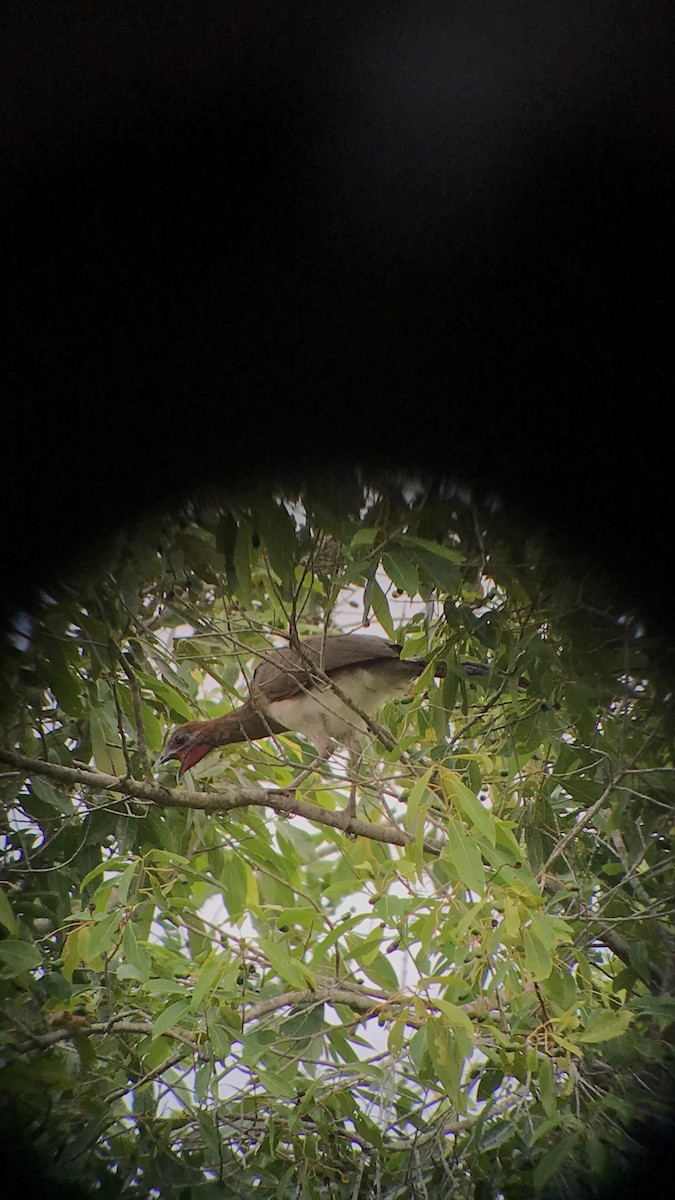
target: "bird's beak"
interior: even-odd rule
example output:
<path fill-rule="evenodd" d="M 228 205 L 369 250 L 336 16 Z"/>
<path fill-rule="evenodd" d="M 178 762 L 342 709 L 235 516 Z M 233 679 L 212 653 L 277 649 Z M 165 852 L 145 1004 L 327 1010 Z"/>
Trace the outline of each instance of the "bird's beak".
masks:
<path fill-rule="evenodd" d="M 185 772 L 195 765 L 210 751 L 211 747 L 205 743 L 196 743 L 198 744 L 187 747 L 179 752 L 165 749 L 163 750 L 156 761 L 158 767 L 170 760 L 177 760 L 180 765 L 178 771 L 179 777 L 182 777 Z"/>

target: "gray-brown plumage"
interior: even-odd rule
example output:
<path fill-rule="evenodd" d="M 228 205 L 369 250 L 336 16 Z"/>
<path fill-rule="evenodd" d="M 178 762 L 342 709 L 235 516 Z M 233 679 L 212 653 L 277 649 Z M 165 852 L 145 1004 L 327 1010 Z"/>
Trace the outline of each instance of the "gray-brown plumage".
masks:
<path fill-rule="evenodd" d="M 332 690 L 332 686 L 313 673 L 315 667 L 332 680 L 352 704 L 370 716 L 388 700 L 404 695 L 413 679 L 421 673 L 426 664 L 422 659 L 400 660 L 400 645 L 383 638 L 365 635 L 340 634 L 305 638 L 300 642 L 302 654 L 289 646 L 272 649 L 255 671 L 250 684 L 250 700 L 231 712 L 211 720 L 190 722 L 180 727 L 170 736 L 159 760 L 179 759 L 181 775 L 216 747 L 292 731 L 300 733 L 313 743 L 320 757 L 326 759 L 336 742 L 346 746 L 355 758 L 360 754 L 359 734 L 367 729 L 364 720 Z M 465 667 L 471 674 L 485 674 L 487 669 L 480 664 L 465 663 Z M 440 663 L 437 674 L 445 674 L 445 663 Z M 353 810 L 353 794 L 348 809 Z"/>

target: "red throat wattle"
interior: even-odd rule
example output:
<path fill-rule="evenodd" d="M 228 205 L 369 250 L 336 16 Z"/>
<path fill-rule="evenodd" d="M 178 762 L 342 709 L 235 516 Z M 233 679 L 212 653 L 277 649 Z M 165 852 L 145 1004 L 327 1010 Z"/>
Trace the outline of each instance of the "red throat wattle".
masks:
<path fill-rule="evenodd" d="M 197 743 L 187 751 L 181 762 L 179 770 L 179 776 L 181 776 L 188 770 L 198 763 L 209 751 L 211 748 L 207 743 Z"/>

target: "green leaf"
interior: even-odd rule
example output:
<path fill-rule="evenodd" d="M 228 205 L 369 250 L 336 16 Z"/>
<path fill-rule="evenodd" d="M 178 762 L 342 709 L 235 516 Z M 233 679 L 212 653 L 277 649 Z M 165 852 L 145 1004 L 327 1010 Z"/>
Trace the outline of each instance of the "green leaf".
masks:
<path fill-rule="evenodd" d="M 451 563 L 456 564 L 462 563 L 464 556 L 462 551 L 422 538 L 416 536 L 404 535 L 398 539 L 401 545 L 414 548 L 417 550 L 421 549 L 435 557 L 441 558 Z"/>
<path fill-rule="evenodd" d="M 496 832 L 497 844 L 502 847 L 512 857 L 511 861 L 517 861 L 521 859 L 523 855 L 522 849 L 515 836 L 511 823 L 499 818 L 493 818 Z"/>
<path fill-rule="evenodd" d="M 494 820 L 491 814 L 474 794 L 466 786 L 456 773 L 445 768 L 440 767 L 443 790 L 447 798 L 456 805 L 460 812 L 490 843 L 494 848 L 496 841 L 496 829 Z"/>
<path fill-rule="evenodd" d="M 462 882 L 472 891 L 482 895 L 485 887 L 485 873 L 480 852 L 475 842 L 467 834 L 461 822 L 454 818 L 449 818 L 447 822 L 448 836 L 448 845 L 444 851 L 442 857 L 451 863 Z"/>
<path fill-rule="evenodd" d="M 87 1122 L 83 1129 L 75 1136 L 67 1142 L 62 1152 L 59 1156 L 60 1162 L 64 1164 L 75 1160 L 93 1145 L 110 1125 L 111 1119 L 109 1110 L 100 1113 L 92 1120 Z"/>
<path fill-rule="evenodd" d="M 362 964 L 363 971 L 372 981 L 385 990 L 397 992 L 400 986 L 397 975 L 389 959 L 378 951 L 367 964 Z"/>
<path fill-rule="evenodd" d="M 80 892 L 83 892 L 90 882 L 99 876 L 124 866 L 125 860 L 120 857 L 114 857 L 105 859 L 99 862 L 89 871 L 84 876 L 79 885 Z"/>
<path fill-rule="evenodd" d="M 203 1104 L 207 1097 L 213 1072 L 213 1065 L 210 1060 L 200 1064 L 195 1074 L 195 1085 L 194 1090 L 195 1098 L 198 1104 Z"/>
<path fill-rule="evenodd" d="M 549 1058 L 543 1058 L 539 1063 L 538 1077 L 539 1092 L 542 1105 L 546 1114 L 549 1118 L 553 1117 L 557 1109 L 554 1084 L 554 1073 L 552 1060 Z"/>
<path fill-rule="evenodd" d="M 429 1022 L 428 1020 L 426 1025 L 419 1028 L 412 1037 L 408 1044 L 408 1051 L 413 1064 L 418 1074 L 421 1073 L 424 1058 L 428 1051 L 428 1038 L 427 1033 Z M 440 1022 L 444 1029 L 447 1029 L 444 1022 Z"/>
<path fill-rule="evenodd" d="M 122 873 L 116 882 L 120 904 L 126 905 L 130 886 L 139 868 L 140 863 L 136 860 L 128 865 Z"/>
<path fill-rule="evenodd" d="M 556 1146 L 552 1150 L 548 1151 L 538 1163 L 533 1175 L 533 1183 L 535 1191 L 540 1192 L 546 1186 L 575 1148 L 578 1140 L 576 1134 L 571 1134 L 566 1137 Z"/>
<path fill-rule="evenodd" d="M 550 975 L 553 965 L 551 956 L 546 946 L 530 927 L 523 929 L 524 960 L 526 969 L 535 981 L 540 981 L 544 980 Z"/>
<path fill-rule="evenodd" d="M 123 755 L 117 744 L 119 733 L 110 729 L 103 710 L 99 708 L 99 712 L 90 712 L 90 733 L 93 756 L 96 767 L 99 771 L 117 776 L 124 775 L 126 767 Z"/>
<path fill-rule="evenodd" d="M 505 935 L 510 938 L 515 938 L 520 934 L 521 924 L 519 913 L 519 909 L 511 897 L 507 895 L 504 901 L 503 927 Z"/>
<path fill-rule="evenodd" d="M 419 550 L 416 555 L 419 568 L 442 592 L 454 593 L 460 581 L 460 572 L 458 567 L 445 560 L 442 556 L 435 556 Z"/>
<path fill-rule="evenodd" d="M 254 511 L 256 525 L 265 545 L 271 567 L 282 582 L 289 582 L 293 576 L 294 566 L 298 551 L 298 546 L 295 525 L 283 502 L 270 501 L 266 503 L 257 502 Z"/>
<path fill-rule="evenodd" d="M 8 939 L 0 942 L 0 978 L 9 979 L 18 976 L 41 965 L 42 961 L 42 956 L 38 948 L 22 940 Z"/>
<path fill-rule="evenodd" d="M 142 1053 L 144 1067 L 148 1070 L 153 1070 L 166 1060 L 175 1044 L 168 1037 L 164 1036 L 153 1038 L 150 1036 L 144 1038 L 140 1045 L 140 1049 Z"/>
<path fill-rule="evenodd" d="M 491 1150 L 495 1149 L 503 1144 L 514 1136 L 514 1123 L 510 1120 L 497 1120 L 486 1124 L 484 1128 L 484 1132 L 480 1142 L 480 1147 L 482 1151 Z"/>
<path fill-rule="evenodd" d="M 416 566 L 401 551 L 382 554 L 382 564 L 387 574 L 397 588 L 412 598 L 417 594 L 419 587 L 419 580 Z"/>
<path fill-rule="evenodd" d="M 259 943 L 261 949 L 267 958 L 273 970 L 283 979 L 290 983 L 292 987 L 306 991 L 309 986 L 316 986 L 312 973 L 306 966 L 290 956 L 288 952 L 282 944 L 267 938 L 260 938 Z"/>
<path fill-rule="evenodd" d="M 575 1031 L 573 1036 L 578 1043 L 598 1043 L 607 1041 L 623 1035 L 634 1019 L 634 1014 L 625 1008 L 614 1010 L 606 1009 L 593 1011 L 582 1032 Z"/>
<path fill-rule="evenodd" d="M 429 1054 L 438 1077 L 456 1109 L 460 1107 L 460 1083 L 463 1060 L 460 1054 L 456 1039 L 445 1022 L 439 1018 L 430 1018 L 426 1024 L 426 1029 Z"/>
<path fill-rule="evenodd" d="M 366 965 L 374 960 L 381 944 L 382 938 L 382 930 L 377 930 L 365 939 L 362 939 L 355 935 L 348 939 L 350 950 L 348 957 L 353 959 L 361 965 Z"/>
<path fill-rule="evenodd" d="M 330 948 L 337 943 L 342 936 L 362 922 L 367 919 L 365 914 L 358 914 L 338 924 L 319 942 L 314 946 L 312 960 L 312 964 L 315 969 L 318 966 L 325 956 Z"/>
<path fill-rule="evenodd" d="M 161 750 L 164 740 L 163 729 L 148 702 L 141 700 L 140 705 L 143 734 L 147 748 L 153 753 Z M 121 708 L 134 730 L 133 740 L 136 741 L 136 716 L 131 691 L 127 685 L 118 680 L 116 690 Z"/>
<path fill-rule="evenodd" d="M 338 1056 L 346 1063 L 356 1063 L 359 1061 L 358 1056 L 353 1048 L 352 1040 L 345 1038 L 338 1028 L 328 1026 L 327 1035 L 327 1040 Z"/>
<path fill-rule="evenodd" d="M 137 978 L 142 982 L 147 981 L 151 965 L 151 960 L 146 950 L 139 946 L 132 923 L 128 921 L 123 932 L 122 947 L 123 953 L 128 963 L 134 968 Z"/>
<path fill-rule="evenodd" d="M 246 910 L 248 874 L 250 870 L 238 855 L 233 852 L 227 852 L 224 856 L 224 867 L 220 881 L 224 900 L 228 913 L 232 920 L 236 921 L 240 919 Z"/>
<path fill-rule="evenodd" d="M 47 781 L 36 776 L 31 779 L 31 791 L 36 795 L 45 803 L 51 806 L 61 814 L 66 815 L 71 815 L 74 811 L 74 806 L 72 801 L 69 796 L 64 795 L 56 788 L 51 786 Z"/>
<path fill-rule="evenodd" d="M 144 735 L 147 748 L 152 754 L 159 753 L 164 743 L 164 733 L 161 724 L 147 703 L 141 702 L 140 708 Z"/>
<path fill-rule="evenodd" d="M 153 1027 L 153 1037 L 159 1037 L 166 1033 L 172 1025 L 177 1025 L 185 1014 L 190 1010 L 190 1000 L 179 1000 L 170 1005 L 154 1020 Z"/>
<path fill-rule="evenodd" d="M 18 934 L 18 925 L 5 891 L 0 888 L 0 924 L 12 935 Z"/>
<path fill-rule="evenodd" d="M 138 681 L 164 703 L 169 710 L 189 721 L 195 719 L 195 713 L 183 696 L 177 690 L 164 680 L 158 679 L 142 672 L 138 671 L 137 676 Z"/>
<path fill-rule="evenodd" d="M 226 574 L 229 593 L 236 591 L 237 582 L 234 561 L 234 554 L 237 532 L 237 522 L 231 513 L 225 511 L 220 517 L 216 533 L 216 549 L 222 556 Z"/>
<path fill-rule="evenodd" d="M 378 530 L 373 527 L 364 526 L 357 529 L 351 540 L 351 546 L 355 548 L 366 546 L 372 546 L 377 536 Z"/>
<path fill-rule="evenodd" d="M 536 911 L 530 911 L 528 915 L 530 919 L 533 931 L 537 937 L 546 947 L 550 951 L 554 951 L 559 939 L 553 922 L 545 913 Z"/>
<path fill-rule="evenodd" d="M 351 1116 L 358 1134 L 363 1138 L 371 1145 L 380 1150 L 384 1150 L 382 1132 L 371 1118 L 366 1114 L 357 1109 L 354 1109 Z"/>
<path fill-rule="evenodd" d="M 462 1008 L 455 1004 L 440 998 L 438 998 L 433 1001 L 434 1006 L 447 1018 L 451 1026 L 460 1030 L 468 1037 L 472 1046 L 474 1038 L 474 1028 L 471 1020 L 469 1016 Z"/>
<path fill-rule="evenodd" d="M 230 1052 L 232 1043 L 232 1037 L 230 1032 L 222 1022 L 209 1020 L 209 1034 L 214 1056 L 222 1062 L 225 1060 Z"/>
<path fill-rule="evenodd" d="M 424 771 L 415 781 L 408 794 L 407 809 L 417 806 L 424 796 L 431 778 L 436 768 L 433 766 Z"/>
<path fill-rule="evenodd" d="M 49 687 L 56 699 L 60 709 L 69 715 L 78 718 L 84 717 L 85 712 L 82 700 L 81 683 L 73 673 L 62 643 L 57 638 L 47 637 L 46 642 L 49 658 Z"/>
<path fill-rule="evenodd" d="M 421 656 L 426 656 L 429 646 L 427 634 L 423 633 L 416 635 L 410 635 L 405 638 L 402 648 L 400 657 L 404 661 L 417 658 Z"/>
<path fill-rule="evenodd" d="M 183 995 L 185 990 L 182 984 L 178 981 L 161 978 L 156 979 L 152 978 L 145 981 L 143 990 L 152 995 L 171 995 L 176 994 Z"/>
<path fill-rule="evenodd" d="M 414 843 L 406 849 L 406 856 L 412 858 L 420 876 L 424 869 L 424 841 L 426 818 L 429 803 L 434 799 L 427 786 L 433 772 L 434 768 L 430 768 L 419 778 L 414 783 L 408 795 L 404 819 L 404 825 L 407 831 L 414 835 Z"/>
<path fill-rule="evenodd" d="M 460 569 L 458 564 L 462 561 L 462 553 L 425 539 L 409 537 L 403 537 L 398 540 L 404 545 L 418 566 L 427 577 L 443 591 L 454 592 L 460 581 Z"/>
<path fill-rule="evenodd" d="M 321 1003 L 314 1003 L 301 1007 L 289 1016 L 281 1020 L 278 1029 L 280 1039 L 292 1038 L 297 1048 L 301 1044 L 306 1045 L 311 1037 L 323 1032 L 325 1017 L 325 1005 Z"/>
<path fill-rule="evenodd" d="M 376 618 L 389 638 L 395 639 L 395 631 L 386 595 L 384 593 L 377 580 L 372 580 L 371 604 Z"/>
<path fill-rule="evenodd" d="M 576 981 L 569 968 L 565 967 L 554 967 L 550 975 L 542 985 L 542 991 L 546 1000 L 557 1010 L 561 1012 L 568 1011 L 579 1003 L 580 996 Z"/>
<path fill-rule="evenodd" d="M 387 1047 L 390 1054 L 397 1058 L 401 1052 L 406 1031 L 405 1018 L 397 1018 L 391 1025 L 389 1031 L 387 1041 Z"/>
<path fill-rule="evenodd" d="M 251 545 L 251 529 L 247 522 L 242 522 L 238 529 L 235 541 L 234 554 L 234 568 L 236 580 L 236 592 L 239 598 L 246 604 L 250 603 L 252 590 L 250 555 Z"/>
<path fill-rule="evenodd" d="M 193 989 L 190 1006 L 193 1011 L 197 1010 L 210 992 L 215 989 L 217 981 L 229 964 L 227 957 L 220 954 L 214 956 L 200 971 Z"/>
<path fill-rule="evenodd" d="M 79 967 L 82 960 L 82 946 L 86 946 L 88 939 L 89 928 L 84 925 L 71 930 L 65 937 L 61 958 L 61 970 L 64 977 L 68 980 L 72 980 L 74 970 Z"/>
<path fill-rule="evenodd" d="M 91 926 L 86 948 L 86 956 L 83 956 L 85 962 L 90 962 L 106 952 L 112 945 L 115 940 L 123 914 L 121 910 L 115 910 L 104 917 L 97 923 Z"/>
<path fill-rule="evenodd" d="M 270 1095 L 280 1099 L 295 1099 L 296 1093 L 295 1088 L 292 1083 L 287 1080 L 281 1075 L 272 1071 L 258 1069 L 257 1074 L 261 1084 Z"/>

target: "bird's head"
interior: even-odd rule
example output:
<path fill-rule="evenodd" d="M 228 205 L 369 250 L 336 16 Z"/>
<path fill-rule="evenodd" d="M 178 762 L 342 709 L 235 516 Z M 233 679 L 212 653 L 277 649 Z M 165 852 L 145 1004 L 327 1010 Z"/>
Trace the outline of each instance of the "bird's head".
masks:
<path fill-rule="evenodd" d="M 211 733 L 210 727 L 212 723 L 208 721 L 194 721 L 181 725 L 170 735 L 158 760 L 158 766 L 172 759 L 176 759 L 180 762 L 179 775 L 181 776 L 189 769 L 195 765 L 214 748 L 214 743 Z"/>

